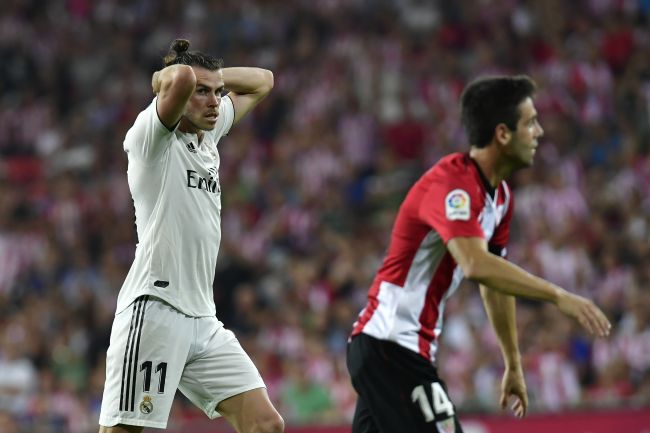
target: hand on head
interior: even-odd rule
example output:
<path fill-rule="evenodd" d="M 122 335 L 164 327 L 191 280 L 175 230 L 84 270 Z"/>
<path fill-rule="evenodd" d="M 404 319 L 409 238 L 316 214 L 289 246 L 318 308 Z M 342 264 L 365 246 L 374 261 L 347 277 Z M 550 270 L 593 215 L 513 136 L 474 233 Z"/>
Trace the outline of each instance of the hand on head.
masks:
<path fill-rule="evenodd" d="M 152 77 L 152 87 L 153 93 L 157 95 L 159 93 L 160 89 L 160 78 L 159 80 L 160 71 L 155 71 Z"/>

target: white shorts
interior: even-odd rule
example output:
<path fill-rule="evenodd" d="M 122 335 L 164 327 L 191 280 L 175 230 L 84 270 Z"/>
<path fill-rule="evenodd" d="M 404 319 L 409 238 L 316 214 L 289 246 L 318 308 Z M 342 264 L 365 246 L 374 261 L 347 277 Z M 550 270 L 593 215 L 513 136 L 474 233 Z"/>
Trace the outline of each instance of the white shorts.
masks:
<path fill-rule="evenodd" d="M 99 424 L 105 426 L 120 424 L 160 428 L 166 428 L 171 406 L 177 388 L 212 420 L 220 415 L 215 408 L 223 400 L 246 391 L 266 387 L 260 374 L 231 331 L 225 329 L 217 317 L 189 317 L 159 299 L 149 296 L 142 296 L 133 302 L 131 306 L 115 316 L 107 354 L 106 377 Z"/>

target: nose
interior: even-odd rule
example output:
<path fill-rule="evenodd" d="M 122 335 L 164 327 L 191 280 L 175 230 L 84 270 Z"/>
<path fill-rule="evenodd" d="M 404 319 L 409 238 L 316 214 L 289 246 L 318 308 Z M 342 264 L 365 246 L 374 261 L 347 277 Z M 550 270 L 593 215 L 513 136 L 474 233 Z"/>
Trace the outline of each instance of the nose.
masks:
<path fill-rule="evenodd" d="M 213 93 L 210 97 L 208 101 L 208 105 L 211 107 L 218 107 L 220 102 L 221 97 L 220 96 Z"/>
<path fill-rule="evenodd" d="M 537 136 L 538 138 L 543 136 L 544 134 L 544 130 L 541 125 L 542 124 L 537 123 Z"/>

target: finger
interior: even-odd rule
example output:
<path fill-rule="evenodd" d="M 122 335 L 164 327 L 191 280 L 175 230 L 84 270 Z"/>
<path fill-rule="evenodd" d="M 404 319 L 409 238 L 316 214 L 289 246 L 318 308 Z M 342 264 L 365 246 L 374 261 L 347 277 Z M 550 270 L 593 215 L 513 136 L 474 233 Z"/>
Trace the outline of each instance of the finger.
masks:
<path fill-rule="evenodd" d="M 606 336 L 608 331 L 606 326 L 598 314 L 599 310 L 594 306 L 589 306 L 584 312 L 585 321 L 588 323 L 588 327 L 590 334 L 595 336 L 602 337 Z"/>
<path fill-rule="evenodd" d="M 599 337 L 604 337 L 608 336 L 611 328 L 611 325 L 605 316 L 599 308 L 592 304 L 589 309 L 587 313 L 591 323 L 596 332 Z"/>
<path fill-rule="evenodd" d="M 611 324 L 600 308 L 591 301 L 585 299 L 583 305 L 582 312 L 591 325 L 591 333 L 599 336 L 600 337 L 604 337 L 608 336 L 611 329 Z"/>
<path fill-rule="evenodd" d="M 578 320 L 582 327 L 591 335 L 595 335 L 595 333 L 592 325 L 590 320 L 589 319 L 588 315 L 584 314 L 581 314 L 578 316 Z"/>
<path fill-rule="evenodd" d="M 524 392 L 523 397 L 521 400 L 522 412 L 522 417 L 526 415 L 528 406 L 528 400 L 527 393 Z"/>
<path fill-rule="evenodd" d="M 511 407 L 512 410 L 516 417 L 521 418 L 523 415 L 523 408 L 520 400 L 518 398 L 513 405 Z"/>
<path fill-rule="evenodd" d="M 520 416 L 523 417 L 526 415 L 527 411 L 527 404 L 528 406 L 527 399 L 525 400 L 520 402 L 520 407 L 521 409 Z"/>
<path fill-rule="evenodd" d="M 515 399 L 514 403 L 511 405 L 511 409 L 513 412 L 517 412 L 521 407 L 521 403 L 519 399 Z"/>
<path fill-rule="evenodd" d="M 520 406 L 516 415 L 517 415 L 518 418 L 523 418 L 525 415 L 525 408 L 524 410 L 523 406 Z"/>
<path fill-rule="evenodd" d="M 602 313 L 596 315 L 595 319 L 597 322 L 598 330 L 600 338 L 601 337 L 607 337 L 609 334 L 611 326 L 609 323 L 606 319 L 602 317 Z"/>
<path fill-rule="evenodd" d="M 525 415 L 526 411 L 527 413 L 528 401 L 527 392 L 524 390 L 518 390 L 513 393 L 516 395 L 517 399 L 516 404 L 518 408 L 521 412 L 521 416 Z"/>
<path fill-rule="evenodd" d="M 585 321 L 588 325 L 588 328 L 591 335 L 594 335 L 599 336 L 600 334 L 599 327 L 597 321 L 593 316 L 589 310 L 587 310 L 584 314 Z"/>
<path fill-rule="evenodd" d="M 507 405 L 507 395 L 505 391 L 502 391 L 501 395 L 500 404 L 500 405 L 502 409 L 505 409 Z"/>
<path fill-rule="evenodd" d="M 597 317 L 598 317 L 601 324 L 601 328 L 602 328 L 605 335 L 603 336 L 609 336 L 612 326 L 610 322 L 602 311 L 603 310 L 597 309 Z"/>

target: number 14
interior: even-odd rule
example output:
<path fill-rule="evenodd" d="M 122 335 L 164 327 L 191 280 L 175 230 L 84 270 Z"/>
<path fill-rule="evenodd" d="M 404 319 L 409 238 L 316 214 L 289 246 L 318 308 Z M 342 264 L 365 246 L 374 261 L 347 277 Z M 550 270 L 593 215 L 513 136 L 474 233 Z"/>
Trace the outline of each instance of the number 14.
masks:
<path fill-rule="evenodd" d="M 453 405 L 439 382 L 433 382 L 431 385 L 433 401 L 433 405 L 429 403 L 423 384 L 414 388 L 411 395 L 411 398 L 414 403 L 418 403 L 427 423 L 435 419 L 435 415 L 440 415 L 445 414 L 449 417 L 454 415 L 454 410 Z"/>

